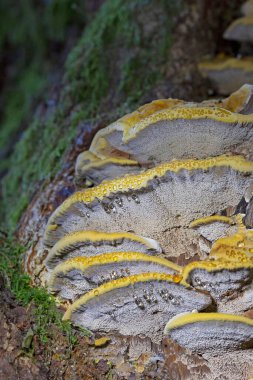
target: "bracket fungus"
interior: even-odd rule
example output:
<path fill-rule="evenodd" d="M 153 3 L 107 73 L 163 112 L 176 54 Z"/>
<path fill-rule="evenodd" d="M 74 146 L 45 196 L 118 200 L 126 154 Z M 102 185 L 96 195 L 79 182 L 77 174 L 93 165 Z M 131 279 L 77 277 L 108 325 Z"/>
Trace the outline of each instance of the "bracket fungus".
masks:
<path fill-rule="evenodd" d="M 249 318 L 232 314 L 214 313 L 183 313 L 172 318 L 167 324 L 164 331 L 165 335 L 176 341 L 178 344 L 191 350 L 199 353 L 212 352 L 216 353 L 226 350 L 235 350 L 251 348 L 253 347 L 253 320 Z"/>
<path fill-rule="evenodd" d="M 45 263 L 48 269 L 52 269 L 63 261 L 76 257 L 90 257 L 107 253 L 130 251 L 134 251 L 142 253 L 151 254 L 161 253 L 161 248 L 157 242 L 152 239 L 126 232 L 110 233 L 86 230 L 88 231 L 78 231 L 68 234 L 58 241 L 50 251 L 46 259 Z"/>
<path fill-rule="evenodd" d="M 173 159 L 194 158 L 204 158 L 231 152 L 232 147 L 234 152 L 240 152 L 245 143 L 245 139 L 253 140 L 252 121 L 252 116 L 232 112 L 225 108 L 191 103 L 181 104 L 157 111 L 140 119 L 135 117 L 134 113 L 120 119 L 97 133 L 94 138 L 88 152 L 82 153 L 77 160 L 76 169 L 78 181 L 83 178 L 97 184 L 103 180 L 123 176 L 129 169 L 129 173 L 139 171 L 143 168 L 152 167 L 156 165 Z"/>
<path fill-rule="evenodd" d="M 100 183 L 109 178 L 123 177 L 126 174 L 133 173 L 137 173 L 141 171 L 141 167 L 139 165 L 137 161 L 131 160 L 126 158 L 114 157 L 110 157 L 102 160 L 90 152 L 86 151 L 79 155 L 76 162 L 75 171 L 76 181 L 78 185 L 83 185 L 83 178 L 85 178 L 85 182 L 84 185 L 97 183 Z"/>
<path fill-rule="evenodd" d="M 108 282 L 85 294 L 72 304 L 68 308 L 64 316 L 64 320 L 70 319 L 79 325 L 84 326 L 92 330 L 104 332 L 115 331 L 125 335 L 138 335 L 143 334 L 149 337 L 156 342 L 160 342 L 162 335 L 162 331 L 167 320 L 177 314 L 184 311 L 201 310 L 205 309 L 211 304 L 211 300 L 209 296 L 179 284 L 172 275 L 151 272 L 122 278 Z"/>
<path fill-rule="evenodd" d="M 215 352 L 219 350 L 234 350 L 253 346 L 253 322 L 244 317 L 219 313 L 229 310 L 236 314 L 246 310 L 253 302 L 253 230 L 247 229 L 244 223 L 251 218 L 248 203 L 252 197 L 253 181 L 253 86 L 247 84 L 224 100 L 210 100 L 199 104 L 170 99 L 153 101 L 96 133 L 89 150 L 80 154 L 76 164 L 76 176 L 80 185 L 83 180 L 85 186 L 92 184 L 96 186 L 77 191 L 64 201 L 53 213 L 48 222 L 44 237 L 44 245 L 51 250 L 45 260 L 42 274 L 44 282 L 66 307 L 64 319 L 99 333 L 114 332 L 125 335 L 146 337 L 159 344 L 166 324 L 165 334 L 184 346 L 198 352 Z M 190 313 L 194 310 L 205 311 L 217 310 L 217 313 Z M 251 62 L 247 60 L 247 69 L 253 77 Z M 235 64 L 243 70 L 245 60 Z M 226 70 L 226 64 L 219 62 L 222 71 Z M 179 267 L 173 260 L 184 265 Z"/>
<path fill-rule="evenodd" d="M 208 291 L 214 300 L 219 301 L 225 296 L 229 296 L 235 292 L 239 292 L 243 288 L 252 283 L 253 277 L 253 262 L 230 261 L 220 260 L 214 261 L 204 261 L 192 262 L 185 266 L 182 273 L 183 278 L 182 283 L 190 285 L 197 289 Z"/>
<path fill-rule="evenodd" d="M 62 298 L 72 300 L 101 285 L 112 280 L 142 273 L 154 272 L 168 274 L 175 274 L 179 272 L 181 268 L 177 265 L 163 258 L 151 256 L 137 252 L 115 252 L 99 255 L 91 258 L 81 257 L 76 257 L 65 261 L 57 266 L 51 274 L 49 284 L 51 291 L 57 292 L 57 295 Z"/>
<path fill-rule="evenodd" d="M 209 255 L 212 246 L 216 240 L 220 238 L 233 233 L 236 229 L 235 225 L 236 223 L 235 218 L 221 215 L 213 215 L 197 219 L 191 222 L 189 226 L 190 228 L 194 228 L 200 234 L 199 245 L 202 251 Z"/>
<path fill-rule="evenodd" d="M 250 16 L 242 17 L 234 21 L 226 30 L 223 35 L 224 38 L 230 40 L 234 40 L 240 42 L 253 42 L 253 17 L 252 15 Z"/>
<path fill-rule="evenodd" d="M 253 83 L 253 57 L 244 57 L 240 59 L 228 57 L 218 57 L 210 61 L 204 61 L 199 63 L 198 67 L 200 71 L 203 76 L 208 78 L 212 83 L 216 91 L 217 92 L 222 95 L 227 95 L 242 86 L 246 83 Z"/>
<path fill-rule="evenodd" d="M 195 215 L 195 219 L 215 213 L 228 207 L 237 205 L 252 182 L 253 174 L 253 163 L 246 160 L 241 156 L 221 156 L 202 160 L 185 160 L 166 163 L 136 175 L 128 175 L 122 178 L 104 182 L 96 187 L 77 192 L 68 198 L 50 217 L 45 234 L 45 244 L 49 246 L 53 245 L 62 237 L 68 233 L 82 229 L 97 230 L 109 232 L 130 231 L 139 234 L 143 234 L 159 241 L 162 246 L 166 246 L 166 238 L 163 233 L 165 230 L 179 226 L 187 228 Z"/>

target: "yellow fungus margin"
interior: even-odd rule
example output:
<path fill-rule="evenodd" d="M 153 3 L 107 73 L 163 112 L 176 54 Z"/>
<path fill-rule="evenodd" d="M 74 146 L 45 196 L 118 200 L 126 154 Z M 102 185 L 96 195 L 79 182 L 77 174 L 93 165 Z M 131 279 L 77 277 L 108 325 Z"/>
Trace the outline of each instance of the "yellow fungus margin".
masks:
<path fill-rule="evenodd" d="M 213 121 L 235 124 L 236 123 L 248 123 L 253 121 L 252 115 L 244 115 L 231 112 L 225 108 L 217 107 L 203 107 L 190 105 L 186 106 L 181 105 L 157 111 L 150 115 L 137 121 L 134 119 L 121 119 L 110 125 L 107 128 L 100 132 L 95 136 L 90 149 L 94 154 L 98 154 L 96 147 L 100 147 L 99 139 L 104 138 L 116 129 L 123 132 L 122 142 L 126 143 L 136 137 L 138 133 L 150 125 L 162 121 L 172 121 L 180 119 L 185 120 L 194 120 L 209 119 Z M 244 62 L 243 68 L 253 71 L 247 60 L 248 66 Z M 200 64 L 200 68 L 208 68 L 208 64 Z M 221 64 L 225 66 L 225 63 Z"/>
<path fill-rule="evenodd" d="M 234 218 L 225 216 L 217 215 L 211 215 L 213 216 L 209 216 L 197 219 L 190 223 L 189 227 L 192 228 L 198 227 L 201 225 L 211 224 L 212 223 L 217 222 L 231 224 L 229 225 L 235 224 Z"/>
<path fill-rule="evenodd" d="M 252 319 L 242 316 L 230 314 L 220 313 L 186 313 L 188 314 L 183 314 L 175 317 L 170 320 L 167 324 L 164 331 L 165 333 L 171 330 L 181 327 L 185 325 L 190 324 L 201 322 L 211 322 L 215 321 L 219 322 L 236 322 L 246 324 L 253 327 L 253 319 Z"/>
<path fill-rule="evenodd" d="M 201 71 L 203 70 L 203 75 L 205 70 L 211 70 L 215 71 L 217 70 L 236 69 L 240 69 L 248 72 L 252 72 L 253 70 L 253 59 L 250 57 L 248 57 L 243 59 L 231 58 L 226 58 L 203 62 L 199 63 L 198 66 Z M 252 120 L 252 116 L 248 115 L 247 120 L 248 121 Z M 233 114 L 236 115 L 244 116 L 240 114 Z M 241 117 L 239 121 L 242 121 Z"/>
<path fill-rule="evenodd" d="M 253 172 L 253 162 L 248 161 L 242 156 L 231 156 L 223 155 L 216 157 L 198 160 L 196 159 L 190 159 L 170 162 L 162 164 L 136 175 L 129 175 L 109 181 L 105 181 L 96 187 L 77 192 L 64 201 L 61 205 L 52 215 L 49 220 L 46 231 L 46 235 L 50 230 L 56 230 L 58 225 L 54 226 L 54 221 L 72 205 L 77 202 L 90 203 L 96 199 L 100 200 L 108 196 L 113 193 L 124 192 L 131 190 L 137 190 L 147 186 L 148 182 L 157 177 L 163 177 L 168 171 L 177 173 L 181 170 L 188 170 L 188 171 L 201 169 L 206 170 L 215 167 L 220 167 L 224 166 L 242 172 Z"/>
<path fill-rule="evenodd" d="M 176 272 L 180 272 L 182 268 L 176 264 L 164 258 L 152 256 L 143 253 L 135 252 L 114 252 L 112 253 L 105 253 L 97 256 L 89 257 L 78 257 L 72 258 L 56 266 L 52 273 L 50 283 L 51 287 L 54 282 L 56 278 L 59 273 L 65 273 L 71 270 L 75 269 L 83 271 L 83 272 L 87 269 L 92 266 L 96 266 L 108 264 L 112 263 L 125 262 L 132 262 L 137 261 L 148 262 L 160 265 L 171 269 Z"/>
<path fill-rule="evenodd" d="M 248 269 L 252 269 L 253 268 L 253 264 L 250 260 L 244 261 L 246 262 L 240 261 L 230 261 L 219 259 L 220 260 L 206 261 L 200 261 L 192 262 L 188 264 L 183 268 L 182 275 L 182 279 L 181 283 L 184 285 L 188 284 L 189 285 L 187 281 L 191 272 L 196 269 L 202 269 L 207 271 L 208 272 L 216 272 L 224 270 Z"/>
<path fill-rule="evenodd" d="M 109 292 L 114 289 L 124 288 L 130 285 L 134 285 L 134 284 L 139 282 L 158 281 L 165 281 L 171 283 L 179 283 L 181 279 L 181 275 L 172 275 L 164 274 L 153 272 L 149 273 L 145 273 L 131 276 L 114 280 L 104 284 L 89 292 L 82 296 L 76 301 L 71 305 L 67 309 L 63 317 L 63 320 L 67 320 L 70 319 L 73 312 L 83 305 L 94 298 Z"/>
<path fill-rule="evenodd" d="M 72 248 L 75 244 L 82 243 L 96 243 L 104 241 L 112 242 L 116 240 L 127 239 L 134 242 L 142 244 L 148 248 L 146 249 L 156 249 L 156 247 L 151 243 L 150 239 L 146 239 L 146 238 L 135 234 L 126 232 L 110 233 L 102 232 L 91 230 L 85 230 L 81 231 L 77 231 L 70 233 L 66 235 L 58 241 L 50 251 L 49 256 L 48 254 L 47 261 L 48 261 L 63 251 L 67 250 L 68 248 Z"/>

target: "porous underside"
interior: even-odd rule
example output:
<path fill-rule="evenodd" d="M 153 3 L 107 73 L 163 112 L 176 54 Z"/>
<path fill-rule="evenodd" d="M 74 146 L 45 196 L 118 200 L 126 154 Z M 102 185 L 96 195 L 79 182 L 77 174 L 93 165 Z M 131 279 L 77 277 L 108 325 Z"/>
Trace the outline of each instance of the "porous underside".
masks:
<path fill-rule="evenodd" d="M 107 253 L 118 252 L 137 252 L 149 254 L 155 254 L 162 251 L 156 242 L 151 239 L 145 239 L 147 242 L 146 246 L 145 244 L 133 239 L 122 237 L 116 237 L 111 240 L 105 238 L 103 239 L 94 241 L 84 240 L 78 240 L 74 243 L 68 245 L 68 244 L 58 250 L 54 249 L 52 249 L 47 257 L 46 262 L 47 267 L 51 269 L 61 262 L 75 257 L 91 257 Z"/>
<path fill-rule="evenodd" d="M 227 95 L 240 87 L 245 83 L 253 83 L 253 70 L 245 70 L 242 68 L 233 67 L 233 66 L 222 69 L 219 68 L 219 64 L 217 68 L 215 68 L 215 61 L 212 68 L 202 68 L 201 70 L 204 75 L 207 76 L 212 83 L 215 89 L 219 94 L 223 95 Z"/>
<path fill-rule="evenodd" d="M 166 172 L 165 176 L 149 181 L 146 187 L 134 191 L 130 190 L 123 193 L 112 194 L 99 202 L 96 200 L 90 203 L 76 202 L 65 210 L 53 216 L 53 222 L 58 226 L 53 230 L 47 230 L 46 237 L 46 244 L 52 245 L 63 236 L 72 231 L 84 229 L 112 232 L 128 231 L 150 237 L 158 241 L 165 250 L 170 244 L 163 233 L 170 229 L 179 228 L 187 229 L 192 220 L 209 215 L 219 213 L 229 207 L 235 207 L 240 201 L 252 181 L 252 175 L 247 175 L 233 170 L 228 167 L 213 168 L 205 170 L 182 170 L 178 173 Z"/>
<path fill-rule="evenodd" d="M 65 299 L 75 299 L 98 286 L 104 283 L 123 276 L 125 277 L 132 275 L 143 273 L 154 272 L 171 274 L 175 273 L 175 270 L 160 264 L 152 262 L 138 261 L 124 261 L 120 262 L 114 262 L 101 265 L 93 265 L 84 269 L 83 271 L 77 269 L 73 269 L 64 273 L 59 273 L 56 278 L 52 286 L 52 289 L 57 292 L 57 295 Z"/>
<path fill-rule="evenodd" d="M 117 149 L 117 153 L 122 152 L 129 155 L 129 158 L 137 161 L 142 164 L 155 164 L 167 162 L 173 159 L 194 158 L 203 158 L 220 155 L 231 151 L 240 153 L 246 141 L 253 138 L 253 132 L 252 123 L 247 122 L 243 123 L 240 121 L 236 123 L 221 122 L 207 118 L 203 119 L 190 119 L 162 120 L 149 125 L 137 133 L 137 135 L 126 143 L 123 142 L 123 135 L 122 131 L 114 130 L 104 136 L 112 150 Z M 95 147 L 94 153 L 99 155 L 99 147 Z M 248 74 L 251 80 L 253 73 Z"/>
<path fill-rule="evenodd" d="M 240 20 L 236 21 L 226 30 L 224 34 L 224 38 L 231 40 L 235 40 L 241 42 L 253 42 L 253 21 L 250 25 L 250 23 L 243 23 L 244 19 L 242 18 L 240 23 Z M 244 82 L 247 83 L 249 82 Z"/>
<path fill-rule="evenodd" d="M 169 331 L 169 336 L 179 344 L 195 352 L 203 353 L 212 351 L 216 353 L 227 350 L 234 350 L 253 347 L 253 327 L 242 323 L 234 322 L 227 322 L 217 321 L 203 322 L 199 322 L 186 324 L 183 326 L 173 329 Z"/>
<path fill-rule="evenodd" d="M 196 288 L 201 290 L 207 290 L 215 300 L 219 300 L 223 297 L 227 295 L 233 297 L 233 293 L 238 294 L 240 290 L 248 285 L 252 282 L 253 276 L 253 269 L 244 268 L 231 270 L 224 269 L 211 271 L 209 272 L 205 270 L 197 268 L 197 269 L 192 270 L 188 277 L 187 282 L 192 285 Z"/>
<path fill-rule="evenodd" d="M 146 283 L 139 282 L 126 287 L 114 289 L 107 293 L 95 297 L 77 309 L 72 314 L 71 319 L 77 324 L 95 331 L 106 332 L 118 332 L 124 335 L 144 335 L 149 337 L 155 342 L 159 343 L 162 339 L 163 329 L 167 321 L 175 315 L 185 311 L 200 310 L 204 309 L 210 304 L 210 300 L 208 296 L 186 288 L 181 285 L 170 283 L 163 281 L 150 281 Z M 175 298 L 177 304 L 173 304 L 170 300 L 166 301 L 158 292 L 162 290 L 166 291 Z M 149 303 L 144 300 L 144 290 L 152 292 L 157 301 Z M 139 307 L 134 297 L 137 297 L 143 303 L 144 308 Z"/>

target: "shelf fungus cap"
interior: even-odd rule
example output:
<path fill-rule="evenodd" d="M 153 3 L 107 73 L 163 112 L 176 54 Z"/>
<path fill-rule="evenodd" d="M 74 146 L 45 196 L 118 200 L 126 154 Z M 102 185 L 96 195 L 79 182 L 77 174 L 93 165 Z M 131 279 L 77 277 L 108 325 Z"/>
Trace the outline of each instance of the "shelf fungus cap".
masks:
<path fill-rule="evenodd" d="M 239 350 L 253 347 L 253 320 L 249 318 L 232 314 L 214 313 L 184 313 L 184 314 L 173 317 L 167 324 L 164 331 L 164 334 L 182 346 L 199 353 L 211 352 L 215 353 L 224 351 L 225 350 Z"/>
<path fill-rule="evenodd" d="M 149 337 L 154 341 L 159 343 L 162 337 L 162 332 L 167 320 L 177 314 L 184 311 L 198 310 L 202 310 L 208 307 L 211 303 L 210 297 L 205 294 L 184 286 L 179 283 L 181 277 L 177 275 L 172 275 L 157 273 L 144 273 L 137 275 L 131 276 L 111 281 L 87 293 L 69 306 L 64 316 L 64 320 L 71 319 L 75 324 L 80 325 L 95 331 L 116 331 L 124 335 L 138 335 L 142 334 Z"/>
<path fill-rule="evenodd" d="M 111 124 L 107 127 L 103 129 L 102 133 L 97 133 L 94 138 L 90 148 L 90 152 L 94 154 L 101 159 L 105 159 L 111 157 L 111 156 L 129 158 L 129 154 L 125 151 L 117 147 L 110 143 L 106 136 L 118 131 L 121 132 L 135 128 L 138 124 L 160 111 L 165 111 L 176 106 L 180 104 L 186 103 L 182 100 L 168 98 L 170 99 L 162 99 L 153 101 L 140 107 L 135 111 L 122 117 L 115 122 Z"/>
<path fill-rule="evenodd" d="M 132 251 L 136 251 L 141 253 L 152 254 L 161 253 L 162 251 L 161 247 L 155 240 L 131 233 L 123 232 L 113 233 L 115 232 L 109 233 L 89 230 L 85 231 L 77 231 L 66 235 L 56 243 L 47 256 L 45 263 L 48 269 L 52 269 L 63 261 L 76 257 L 90 257 L 107 253 Z"/>
<path fill-rule="evenodd" d="M 137 161 L 131 160 L 127 158 L 117 157 L 110 157 L 103 159 L 97 157 L 89 151 L 85 151 L 78 156 L 75 167 L 76 181 L 79 186 L 87 184 L 98 184 L 105 180 L 124 176 L 126 174 L 133 173 L 137 173 L 141 171 L 141 167 L 139 165 Z"/>
<path fill-rule="evenodd" d="M 236 20 L 227 28 L 223 35 L 224 38 L 229 40 L 233 40 L 241 42 L 253 42 L 253 16 L 251 15 L 252 16 L 243 17 Z"/>
<path fill-rule="evenodd" d="M 204 61 L 199 63 L 198 67 L 202 75 L 210 80 L 216 92 L 221 95 L 228 95 L 237 90 L 241 87 L 246 83 L 253 83 L 253 58 L 251 57 L 236 58 L 226 57 L 218 57 L 213 60 L 209 61 Z"/>
<path fill-rule="evenodd" d="M 168 274 L 177 274 L 182 269 L 179 266 L 163 258 L 151 256 L 137 252 L 115 252 L 100 255 L 89 258 L 83 257 L 75 257 L 64 262 L 56 267 L 51 274 L 49 285 L 50 290 L 57 293 L 61 298 L 73 300 L 98 286 L 115 279 L 143 273 L 154 272 Z"/>
<path fill-rule="evenodd" d="M 175 159 L 192 158 L 192 157 L 201 158 L 218 155 L 230 152 L 234 147 L 243 143 L 246 137 L 248 138 L 253 137 L 253 133 L 250 129 L 252 125 L 252 117 L 232 112 L 224 108 L 215 106 L 210 107 L 192 103 L 185 104 L 160 110 L 139 120 L 128 122 L 120 120 L 101 130 L 96 134 L 90 147 L 90 152 L 101 159 L 106 159 L 113 157 L 119 158 L 120 157 L 136 161 L 142 166 L 147 167 L 147 165 L 152 166 Z"/>
<path fill-rule="evenodd" d="M 244 287 L 251 283 L 253 278 L 253 262 L 248 261 L 246 262 L 240 262 L 220 260 L 214 261 L 199 261 L 190 263 L 184 267 L 182 275 L 183 276 L 182 283 L 188 284 L 199 290 L 207 290 L 216 301 L 220 300 L 225 296 L 229 296 L 232 294 L 237 293 Z"/>
<path fill-rule="evenodd" d="M 96 187 L 77 192 L 64 201 L 62 205 L 53 213 L 48 222 L 44 240 L 46 245 L 52 246 L 62 237 L 67 234 L 79 230 L 98 230 L 107 232 L 134 231 L 134 233 L 149 236 L 160 242 L 162 247 L 168 244 L 164 231 L 179 226 L 188 227 L 193 217 L 198 218 L 217 213 L 230 206 L 234 207 L 239 203 L 245 192 L 252 182 L 253 174 L 253 162 L 247 161 L 241 156 L 220 156 L 201 160 L 187 160 L 175 161 L 160 165 L 136 175 L 128 175 L 122 178 L 104 182 Z"/>
<path fill-rule="evenodd" d="M 213 215 L 205 217 L 194 220 L 190 223 L 189 227 L 197 230 L 200 236 L 199 244 L 206 253 L 209 253 L 212 245 L 216 240 L 229 234 L 235 232 L 236 228 L 234 225 L 235 223 L 234 218 L 220 215 Z M 208 245 L 204 246 L 202 242 L 203 240 L 208 242 Z"/>

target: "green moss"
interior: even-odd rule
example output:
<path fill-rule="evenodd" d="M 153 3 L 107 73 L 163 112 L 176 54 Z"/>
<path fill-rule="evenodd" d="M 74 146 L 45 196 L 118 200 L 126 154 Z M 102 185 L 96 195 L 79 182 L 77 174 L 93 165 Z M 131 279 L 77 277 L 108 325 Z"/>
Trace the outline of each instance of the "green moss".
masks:
<path fill-rule="evenodd" d="M 11 291 L 19 302 L 24 306 L 33 305 L 33 311 L 35 319 L 35 324 L 33 332 L 38 336 L 42 344 L 46 344 L 53 338 L 52 333 L 52 327 L 55 326 L 66 336 L 70 351 L 77 342 L 76 332 L 72 329 L 70 321 L 62 321 L 62 314 L 57 307 L 54 297 L 48 294 L 45 289 L 32 286 L 29 276 L 23 273 L 21 264 L 22 260 L 22 255 L 25 251 L 25 247 L 21 246 L 11 238 L 1 237 L 0 256 L 0 274 L 4 277 L 7 284 Z M 84 335 L 89 335 L 91 334 L 88 330 L 82 329 L 78 332 Z"/>
<path fill-rule="evenodd" d="M 168 60 L 171 43 L 171 32 L 174 22 L 174 17 L 182 7 L 182 2 L 174 0 L 167 2 L 163 0 L 131 0 L 127 2 L 123 0 L 107 0 L 97 13 L 93 20 L 85 30 L 77 45 L 69 55 L 66 63 L 65 84 L 58 106 L 49 120 L 43 121 L 35 119 L 23 135 L 16 147 L 10 161 L 10 169 L 3 181 L 3 208 L 7 225 L 12 232 L 15 228 L 22 212 L 30 200 L 34 191 L 51 179 L 62 165 L 62 158 L 75 135 L 78 122 L 97 117 L 102 113 L 111 109 L 111 114 L 106 119 L 112 120 L 133 109 L 147 99 L 151 100 L 149 93 L 161 79 L 163 67 Z"/>

